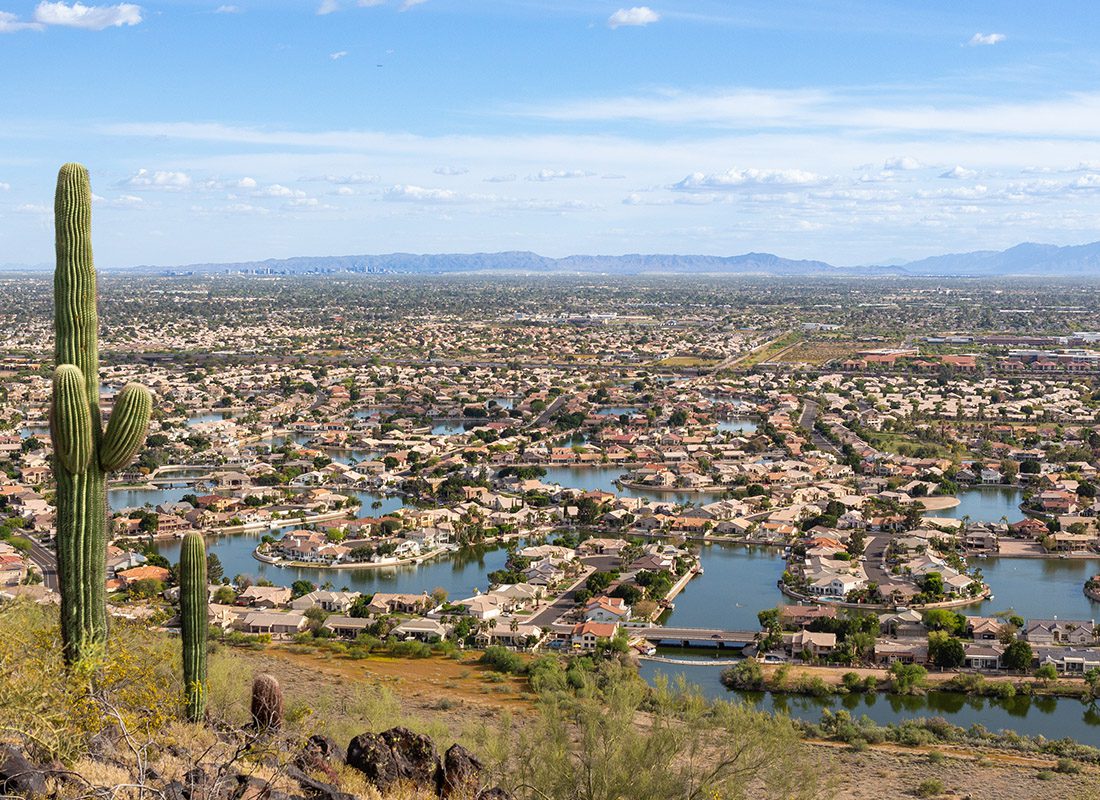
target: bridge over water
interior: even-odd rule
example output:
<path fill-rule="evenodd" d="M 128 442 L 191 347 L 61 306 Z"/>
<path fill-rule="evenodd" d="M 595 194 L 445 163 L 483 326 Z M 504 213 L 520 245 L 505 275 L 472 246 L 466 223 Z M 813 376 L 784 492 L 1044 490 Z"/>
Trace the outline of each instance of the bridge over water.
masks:
<path fill-rule="evenodd" d="M 748 631 L 654 626 L 654 627 L 630 629 L 654 644 L 668 646 L 695 647 L 741 648 L 756 641 L 758 631 Z"/>

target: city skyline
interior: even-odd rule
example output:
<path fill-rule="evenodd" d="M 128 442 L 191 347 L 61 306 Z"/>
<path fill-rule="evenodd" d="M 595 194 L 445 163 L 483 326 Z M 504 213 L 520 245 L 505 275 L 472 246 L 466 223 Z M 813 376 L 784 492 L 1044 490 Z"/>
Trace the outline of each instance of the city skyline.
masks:
<path fill-rule="evenodd" d="M 0 2 L 0 61 L 7 75 L 3 151 L 0 155 L 0 263 L 44 263 L 52 256 L 52 177 L 62 160 L 85 161 L 93 172 L 100 262 L 105 266 L 225 261 L 352 253 L 531 250 L 544 254 L 655 252 L 727 255 L 756 251 L 849 264 L 888 263 L 954 251 L 1001 249 L 1026 240 L 1072 245 L 1100 239 L 1099 95 L 1091 90 L 1098 64 L 1085 35 L 1092 8 L 1037 18 L 1021 2 L 961 10 L 939 2 L 915 11 L 895 3 L 765 4 L 680 3 L 400 2 L 201 3 L 182 1 L 135 4 Z"/>

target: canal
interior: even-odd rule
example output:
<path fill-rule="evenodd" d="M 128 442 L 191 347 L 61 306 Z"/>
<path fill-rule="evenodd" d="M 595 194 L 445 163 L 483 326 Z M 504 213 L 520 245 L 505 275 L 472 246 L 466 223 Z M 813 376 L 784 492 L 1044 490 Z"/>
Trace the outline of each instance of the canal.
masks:
<path fill-rule="evenodd" d="M 871 693 L 817 697 L 727 690 L 720 682 L 720 674 L 724 667 L 692 664 L 678 665 L 643 660 L 640 669 L 641 675 L 652 684 L 659 674 L 674 679 L 681 674 L 688 683 L 696 685 L 710 699 L 742 700 L 762 710 L 790 715 L 794 719 L 818 722 L 824 709 L 835 711 L 846 709 L 856 718 L 865 715 L 879 724 L 888 724 L 921 717 L 942 717 L 953 724 L 965 727 L 978 724 L 994 731 L 1009 729 L 1025 735 L 1059 739 L 1067 736 L 1085 744 L 1100 745 L 1100 710 L 1075 699 L 1043 697 L 1039 698 L 1017 697 L 1006 700 L 968 696 L 956 693 L 930 692 L 923 696 L 905 696 Z"/>

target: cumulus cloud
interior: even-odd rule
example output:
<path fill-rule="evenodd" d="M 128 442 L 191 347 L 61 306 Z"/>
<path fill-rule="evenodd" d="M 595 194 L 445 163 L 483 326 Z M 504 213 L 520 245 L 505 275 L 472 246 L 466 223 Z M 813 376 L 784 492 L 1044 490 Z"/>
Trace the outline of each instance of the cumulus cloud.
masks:
<path fill-rule="evenodd" d="M 255 197 L 278 198 L 304 198 L 307 194 L 300 190 L 296 190 L 280 184 L 273 184 L 251 193 Z"/>
<path fill-rule="evenodd" d="M 385 4 L 386 0 L 358 0 L 358 7 L 375 7 L 380 6 Z"/>
<path fill-rule="evenodd" d="M 571 179 L 589 177 L 595 176 L 595 173 L 589 171 L 573 170 L 557 170 L 543 169 L 536 173 L 528 176 L 526 180 L 533 181 L 544 182 L 562 179 Z"/>
<path fill-rule="evenodd" d="M 447 166 L 436 167 L 433 171 L 434 174 L 446 176 L 456 176 L 468 174 L 469 170 L 463 167 Z"/>
<path fill-rule="evenodd" d="M 137 189 L 154 188 L 176 190 L 190 187 L 192 183 L 191 177 L 181 171 L 152 171 L 142 168 L 133 176 L 124 182 L 124 185 Z"/>
<path fill-rule="evenodd" d="M 383 190 L 383 199 L 389 201 L 404 201 L 434 203 L 444 203 L 457 202 L 462 199 L 458 193 L 450 190 L 398 184 Z"/>
<path fill-rule="evenodd" d="M 327 15 L 340 10 L 340 6 L 338 0 L 322 0 L 317 10 L 317 15 Z"/>
<path fill-rule="evenodd" d="M 42 204 L 34 204 L 26 203 L 21 205 L 16 208 L 17 213 L 36 214 L 48 214 L 52 212 L 52 209 Z"/>
<path fill-rule="evenodd" d="M 373 183 L 379 180 L 378 176 L 357 172 L 346 175 L 328 175 L 304 177 L 298 179 L 302 182 L 324 182 L 336 185 L 356 185 Z"/>
<path fill-rule="evenodd" d="M 8 191 L 12 188 L 9 183 L 0 181 L 0 191 Z"/>
<path fill-rule="evenodd" d="M 969 46 L 995 45 L 1005 40 L 1005 34 L 997 33 L 984 34 L 979 32 L 974 34 L 968 42 Z"/>
<path fill-rule="evenodd" d="M 963 180 L 972 179 L 978 176 L 978 172 L 959 165 L 955 166 L 939 175 L 939 178 Z"/>
<path fill-rule="evenodd" d="M 414 7 L 422 4 L 428 1 L 426 0 L 403 0 L 398 10 L 403 12 L 408 10 Z"/>
<path fill-rule="evenodd" d="M 701 191 L 729 189 L 758 186 L 775 187 L 791 187 L 819 185 L 828 182 L 826 177 L 805 170 L 793 169 L 772 170 L 751 168 L 740 170 L 731 168 L 725 172 L 708 174 L 695 172 L 673 185 L 671 188 L 682 191 Z"/>
<path fill-rule="evenodd" d="M 250 177 L 244 177 L 235 183 L 237 188 L 248 189 L 253 189 L 257 187 L 257 181 Z"/>
<path fill-rule="evenodd" d="M 132 26 L 142 23 L 142 10 L 140 6 L 128 3 L 106 6 L 87 6 L 79 2 L 68 4 L 64 2 L 40 2 L 34 12 L 35 21 L 41 24 L 63 26 L 98 31 L 111 27 Z"/>
<path fill-rule="evenodd" d="M 38 23 L 20 21 L 16 14 L 9 12 L 0 11 L 0 33 L 11 33 L 26 30 L 42 30 L 44 26 Z"/>
<path fill-rule="evenodd" d="M 610 16 L 607 25 L 613 29 L 629 26 L 644 26 L 660 21 L 660 15 L 647 6 L 638 6 L 619 9 Z"/>
<path fill-rule="evenodd" d="M 884 170 L 896 170 L 907 171 L 921 169 L 926 166 L 917 159 L 909 156 L 897 156 L 887 159 L 884 163 Z"/>
<path fill-rule="evenodd" d="M 334 61 L 344 58 L 348 55 L 348 51 L 337 51 L 329 54 L 330 59 Z"/>
<path fill-rule="evenodd" d="M 242 10 L 237 6 L 233 5 L 222 5 L 217 8 L 214 13 L 219 14 L 236 14 L 241 13 Z"/>
<path fill-rule="evenodd" d="M 483 179 L 487 182 L 494 183 L 513 182 L 517 180 L 517 176 L 513 173 L 493 176 Z"/>

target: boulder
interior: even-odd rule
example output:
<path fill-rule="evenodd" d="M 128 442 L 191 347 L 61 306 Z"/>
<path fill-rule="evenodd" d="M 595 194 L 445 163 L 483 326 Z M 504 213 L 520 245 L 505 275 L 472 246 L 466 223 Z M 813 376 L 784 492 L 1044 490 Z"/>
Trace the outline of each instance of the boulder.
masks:
<path fill-rule="evenodd" d="M 457 797 L 462 798 L 473 797 L 481 786 L 481 773 L 483 769 L 482 763 L 471 753 L 461 745 L 455 744 L 446 751 L 443 760 L 443 767 L 439 790 L 441 798 L 448 798 Z"/>
<path fill-rule="evenodd" d="M 338 775 L 333 763 L 343 763 L 343 753 L 334 740 L 329 737 L 321 735 L 312 735 L 308 740 L 294 762 L 295 766 L 306 772 L 323 774 L 328 780 L 336 780 Z"/>
<path fill-rule="evenodd" d="M 44 798 L 47 792 L 46 777 L 42 769 L 33 765 L 16 747 L 4 746 L 0 748 L 0 792 L 4 795 L 27 798 Z"/>
<path fill-rule="evenodd" d="M 378 734 L 364 733 L 354 738 L 349 744 L 346 761 L 348 765 L 362 772 L 370 783 L 383 793 L 400 784 L 408 784 L 420 790 L 435 790 L 437 785 L 437 775 L 440 768 L 437 753 L 430 737 L 414 733 L 403 727 L 397 727 Z"/>
<path fill-rule="evenodd" d="M 291 765 L 286 768 L 286 776 L 299 784 L 304 795 L 311 800 L 359 800 L 354 795 L 342 791 L 337 787 L 310 777 L 297 767 Z"/>

